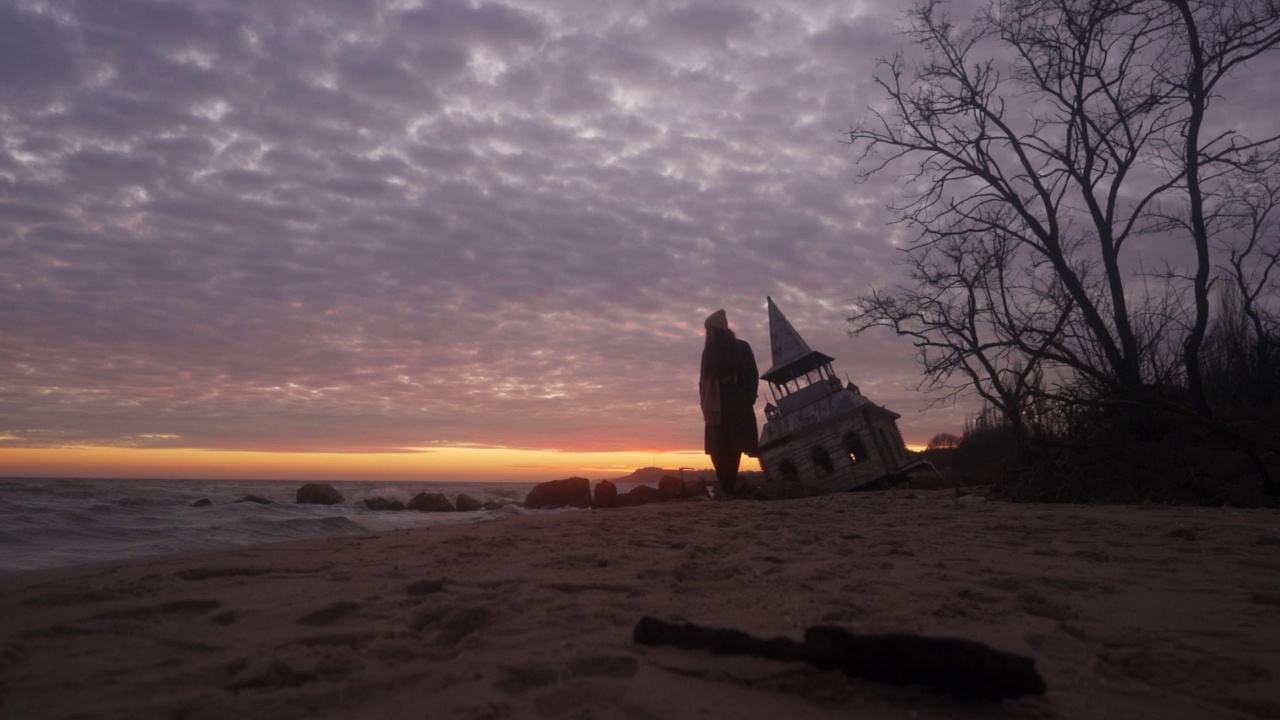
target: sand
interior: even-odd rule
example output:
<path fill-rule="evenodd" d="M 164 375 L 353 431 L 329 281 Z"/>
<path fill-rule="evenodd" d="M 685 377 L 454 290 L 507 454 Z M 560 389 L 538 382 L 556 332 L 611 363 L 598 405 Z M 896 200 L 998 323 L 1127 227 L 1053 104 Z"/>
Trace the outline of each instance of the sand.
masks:
<path fill-rule="evenodd" d="M 769 502 L 688 501 L 614 510 L 537 513 L 508 520 L 0 575 L 0 718 L 25 718 L 1207 718 L 1280 717 L 1280 515 L 1276 511 L 1115 506 L 1097 507 L 1004 504 L 937 491 L 900 491 Z M 634 644 L 631 630 L 643 615 L 799 639 L 809 624 L 837 624 L 864 633 L 907 632 L 965 638 L 1034 658 L 1049 687 L 1045 695 L 993 703 L 970 702 L 928 687 L 880 685 L 807 665 Z"/>

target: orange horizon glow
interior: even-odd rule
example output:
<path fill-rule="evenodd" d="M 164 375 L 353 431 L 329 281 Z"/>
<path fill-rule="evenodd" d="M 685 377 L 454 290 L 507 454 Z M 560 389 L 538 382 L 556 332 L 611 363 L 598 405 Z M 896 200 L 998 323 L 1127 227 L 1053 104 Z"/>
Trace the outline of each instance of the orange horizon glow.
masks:
<path fill-rule="evenodd" d="M 405 448 L 382 452 L 349 452 L 247 451 L 199 449 L 150 449 L 92 446 L 56 448 L 0 448 L 0 477 L 43 477 L 310 480 L 536 482 L 580 475 L 593 479 L 623 476 L 643 467 L 710 471 L 710 461 L 701 451 L 572 451 L 502 448 L 459 447 Z M 757 461 L 744 457 L 742 470 L 758 470 Z M 918 453 L 926 446 L 908 443 L 907 448 Z"/>
<path fill-rule="evenodd" d="M 693 451 L 658 452 L 646 451 L 586 452 L 500 448 L 453 447 L 411 448 L 385 452 L 276 452 L 194 449 L 152 449 L 82 446 L 61 448 L 0 448 L 0 476 L 29 477 L 311 480 L 536 482 L 574 476 L 597 478 L 624 476 L 642 467 L 709 469 L 710 464 L 704 453 Z M 752 469 L 748 460 L 743 469 Z"/>

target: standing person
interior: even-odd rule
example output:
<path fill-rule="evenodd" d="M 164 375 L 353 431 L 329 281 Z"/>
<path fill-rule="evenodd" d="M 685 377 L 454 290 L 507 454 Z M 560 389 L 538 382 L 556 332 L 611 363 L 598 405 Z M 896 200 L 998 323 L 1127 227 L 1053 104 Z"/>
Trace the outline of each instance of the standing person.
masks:
<path fill-rule="evenodd" d="M 700 391 L 701 405 L 705 423 L 704 450 L 711 458 L 719 484 L 719 496 L 728 498 L 737 491 L 737 476 L 742 453 L 754 456 L 758 449 L 758 430 L 753 407 L 758 395 L 758 372 L 752 349 L 748 343 L 737 338 L 729 327 L 726 312 L 722 309 L 708 316 L 704 324 L 707 334 L 701 361 Z"/>

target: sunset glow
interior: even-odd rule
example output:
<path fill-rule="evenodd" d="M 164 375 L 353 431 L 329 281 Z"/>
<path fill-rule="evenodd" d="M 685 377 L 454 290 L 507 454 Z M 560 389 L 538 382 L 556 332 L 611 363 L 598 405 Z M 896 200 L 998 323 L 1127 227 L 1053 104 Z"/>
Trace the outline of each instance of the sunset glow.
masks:
<path fill-rule="evenodd" d="M 625 476 L 639 467 L 700 468 L 709 466 L 701 453 L 585 452 L 448 447 L 392 453 L 326 453 L 140 449 L 97 447 L 77 447 L 54 449 L 0 449 L 0 467 L 8 476 L 54 477 L 92 477 L 422 481 L 541 481 L 581 475 L 592 479 Z M 752 469 L 749 459 L 743 469 Z"/>

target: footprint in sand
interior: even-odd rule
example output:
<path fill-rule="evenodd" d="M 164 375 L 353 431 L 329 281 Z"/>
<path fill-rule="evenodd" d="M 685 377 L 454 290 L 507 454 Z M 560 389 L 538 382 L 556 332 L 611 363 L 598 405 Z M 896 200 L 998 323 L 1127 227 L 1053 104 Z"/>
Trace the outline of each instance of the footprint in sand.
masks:
<path fill-rule="evenodd" d="M 546 687 L 552 684 L 560 677 L 555 670 L 540 666 L 519 667 L 511 666 L 502 667 L 503 677 L 493 683 L 493 687 L 508 694 L 516 694 L 530 690 Z"/>
<path fill-rule="evenodd" d="M 51 607 L 65 605 L 105 602 L 117 599 L 118 594 L 108 591 L 87 591 L 85 592 L 47 592 L 22 601 L 23 605 L 29 607 Z"/>
<path fill-rule="evenodd" d="M 239 662 L 227 667 L 233 679 L 224 687 L 230 691 L 273 689 L 297 687 L 313 682 L 318 678 L 314 671 L 296 669 L 290 663 L 282 661 L 261 661 L 251 663 Z"/>
<path fill-rule="evenodd" d="M 1023 610 L 1029 614 L 1057 621 L 1071 620 L 1079 618 L 1079 614 L 1073 609 L 1066 605 L 1058 603 L 1032 591 L 1025 591 L 1018 594 L 1018 601 Z"/>
<path fill-rule="evenodd" d="M 420 596 L 434 594 L 444 591 L 445 587 L 444 582 L 437 580 L 421 580 L 410 584 L 406 587 L 406 591 L 411 595 Z"/>
<path fill-rule="evenodd" d="M 221 579 L 240 576 L 247 577 L 262 575 L 272 572 L 272 569 L 255 567 L 235 567 L 231 568 L 194 568 L 186 569 L 176 572 L 174 576 L 184 580 L 198 580 Z"/>
<path fill-rule="evenodd" d="M 210 620 L 215 624 L 221 626 L 228 626 L 237 621 L 239 617 L 239 613 L 228 610 L 216 614 L 210 617 Z"/>
<path fill-rule="evenodd" d="M 90 620 L 141 620 L 166 615 L 202 615 L 220 607 L 220 603 L 212 600 L 180 600 L 153 606 L 149 606 L 105 612 L 92 616 Z"/>
<path fill-rule="evenodd" d="M 55 639 L 81 637 L 95 634 L 100 631 L 80 627 L 61 624 L 56 624 L 26 632 L 20 636 L 24 639 Z"/>
<path fill-rule="evenodd" d="M 1173 687 L 1182 685 L 1193 679 L 1234 685 L 1253 683 L 1272 679 L 1270 672 L 1262 666 L 1239 662 L 1202 653 L 1195 653 L 1180 657 L 1165 653 L 1151 652 L 1144 650 L 1122 650 L 1105 653 L 1102 659 L 1103 666 L 1111 670 L 1154 687 Z"/>
<path fill-rule="evenodd" d="M 576 659 L 570 662 L 569 667 L 570 671 L 574 676 L 585 677 L 598 677 L 629 678 L 635 675 L 639 665 L 635 658 L 626 656 L 593 656 Z"/>
<path fill-rule="evenodd" d="M 340 601 L 305 615 L 295 621 L 299 624 L 313 626 L 326 626 L 347 615 L 360 607 L 357 603 L 346 601 Z"/>
<path fill-rule="evenodd" d="M 467 636 L 488 624 L 493 618 L 492 612 L 482 606 L 456 606 L 431 609 L 419 614 L 410 621 L 409 625 L 413 630 L 421 632 L 430 629 L 437 630 L 437 641 L 446 647 L 455 645 Z"/>

